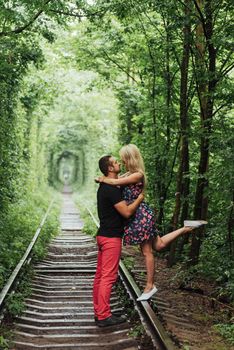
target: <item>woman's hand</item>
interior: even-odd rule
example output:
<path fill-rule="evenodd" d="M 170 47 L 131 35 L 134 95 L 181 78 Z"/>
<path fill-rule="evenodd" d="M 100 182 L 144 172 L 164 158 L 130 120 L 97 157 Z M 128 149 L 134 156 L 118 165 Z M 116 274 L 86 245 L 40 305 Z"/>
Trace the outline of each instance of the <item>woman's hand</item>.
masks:
<path fill-rule="evenodd" d="M 95 178 L 95 182 L 98 183 L 104 182 L 104 176 L 100 176 Z"/>

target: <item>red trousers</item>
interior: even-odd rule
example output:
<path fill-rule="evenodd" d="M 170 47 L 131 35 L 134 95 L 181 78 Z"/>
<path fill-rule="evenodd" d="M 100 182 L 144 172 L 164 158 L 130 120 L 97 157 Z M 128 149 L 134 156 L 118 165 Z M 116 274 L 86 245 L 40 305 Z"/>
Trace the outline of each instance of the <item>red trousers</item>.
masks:
<path fill-rule="evenodd" d="M 118 270 L 120 257 L 121 253 L 122 243 L 122 238 L 112 238 L 100 236 L 97 236 L 98 252 L 97 264 L 97 268 L 94 280 L 93 289 L 93 295 L 94 313 L 98 320 L 102 320 L 106 318 L 111 316 L 110 301 L 110 297 L 113 284 L 115 283 L 118 275 Z"/>

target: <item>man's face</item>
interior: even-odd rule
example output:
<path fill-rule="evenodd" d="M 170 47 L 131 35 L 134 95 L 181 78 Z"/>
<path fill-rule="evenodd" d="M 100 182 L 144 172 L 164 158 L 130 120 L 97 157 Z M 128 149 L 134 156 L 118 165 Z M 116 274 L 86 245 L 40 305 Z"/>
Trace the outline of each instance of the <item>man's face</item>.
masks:
<path fill-rule="evenodd" d="M 109 166 L 109 171 L 117 174 L 119 173 L 121 169 L 120 168 L 120 164 L 116 159 L 115 157 L 111 157 L 109 160 L 110 165 Z"/>

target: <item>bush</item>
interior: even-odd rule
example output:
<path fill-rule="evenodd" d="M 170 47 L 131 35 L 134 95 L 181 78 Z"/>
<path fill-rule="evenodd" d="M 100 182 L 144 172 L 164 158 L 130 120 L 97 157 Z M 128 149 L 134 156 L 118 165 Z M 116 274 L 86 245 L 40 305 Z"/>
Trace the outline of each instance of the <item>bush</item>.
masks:
<path fill-rule="evenodd" d="M 51 196 L 51 191 L 47 195 L 35 194 L 30 197 L 9 206 L 8 211 L 1 216 L 0 223 L 0 289 L 2 288 L 17 264 L 25 252 L 41 221 L 49 204 Z M 40 237 L 34 249 L 37 258 L 41 258 L 45 252 L 45 246 L 51 238 L 58 230 L 58 218 L 57 220 L 58 204 L 51 211 L 41 232 Z"/>
<path fill-rule="evenodd" d="M 215 325 L 215 328 L 221 335 L 223 337 L 231 344 L 234 345 L 234 323 L 230 324 L 219 324 Z M 234 322 L 234 319 L 233 320 Z"/>

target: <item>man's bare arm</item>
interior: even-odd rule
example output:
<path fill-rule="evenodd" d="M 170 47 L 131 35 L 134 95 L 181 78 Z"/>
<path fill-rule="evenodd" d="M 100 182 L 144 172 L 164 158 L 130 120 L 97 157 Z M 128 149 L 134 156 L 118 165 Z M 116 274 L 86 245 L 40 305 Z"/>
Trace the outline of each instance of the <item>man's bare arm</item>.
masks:
<path fill-rule="evenodd" d="M 122 201 L 114 205 L 115 209 L 125 218 L 128 218 L 132 216 L 135 212 L 139 205 L 144 199 L 144 195 L 142 192 L 135 201 L 129 205 L 126 204 L 126 201 Z"/>

